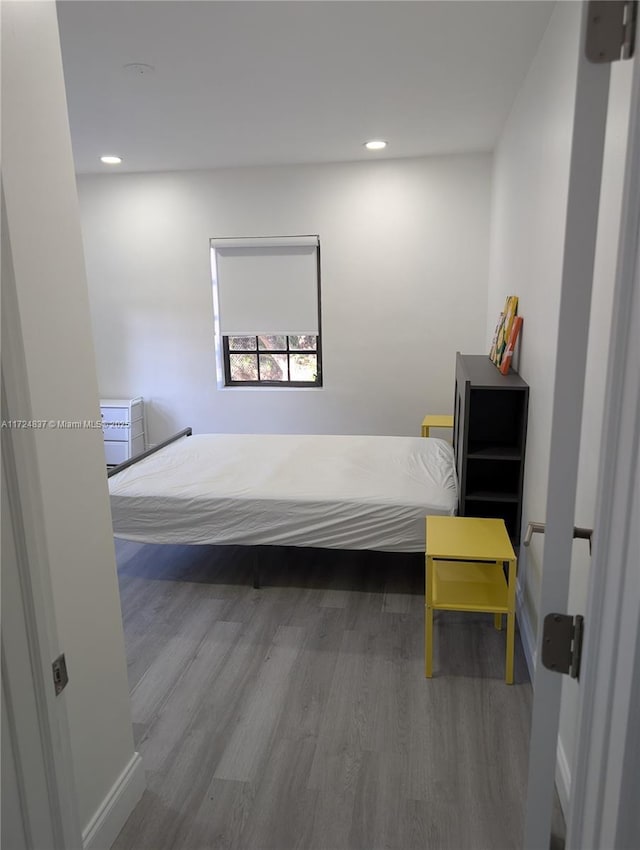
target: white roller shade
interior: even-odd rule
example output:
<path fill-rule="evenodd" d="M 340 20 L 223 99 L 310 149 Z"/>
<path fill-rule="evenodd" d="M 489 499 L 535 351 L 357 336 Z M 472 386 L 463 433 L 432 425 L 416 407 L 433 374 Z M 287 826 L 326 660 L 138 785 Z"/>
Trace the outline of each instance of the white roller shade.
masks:
<path fill-rule="evenodd" d="M 318 312 L 318 273 L 317 262 L 318 236 L 305 237 L 285 237 L 250 239 L 213 239 L 211 243 L 214 250 L 221 335 L 298 334 L 317 335 L 319 331 Z"/>

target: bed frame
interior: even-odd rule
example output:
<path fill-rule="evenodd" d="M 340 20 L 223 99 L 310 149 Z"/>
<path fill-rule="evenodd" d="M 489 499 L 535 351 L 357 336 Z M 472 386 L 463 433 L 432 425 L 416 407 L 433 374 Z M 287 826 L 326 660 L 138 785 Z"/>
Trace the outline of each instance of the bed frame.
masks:
<path fill-rule="evenodd" d="M 175 441 L 186 436 L 191 436 L 193 432 L 191 427 L 187 427 L 176 433 L 164 441 L 145 451 L 124 461 L 108 470 L 107 477 L 109 478 L 115 475 L 139 461 L 151 455 Z M 261 586 L 259 564 L 259 557 L 256 553 L 254 560 L 254 570 L 253 585 L 254 589 L 260 589 Z"/>
<path fill-rule="evenodd" d="M 143 452 L 128 459 L 117 465 L 110 468 L 107 473 L 108 479 L 139 461 L 151 455 L 175 441 L 185 436 L 191 436 L 193 432 L 191 427 L 187 427 L 168 438 L 164 441 Z"/>

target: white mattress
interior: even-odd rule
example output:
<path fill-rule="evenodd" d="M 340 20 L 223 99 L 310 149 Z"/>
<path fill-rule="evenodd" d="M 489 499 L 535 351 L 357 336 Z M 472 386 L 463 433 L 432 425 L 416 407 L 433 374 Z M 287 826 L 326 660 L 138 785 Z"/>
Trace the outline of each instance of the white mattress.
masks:
<path fill-rule="evenodd" d="M 304 435 L 208 435 L 184 437 L 109 479 L 114 535 L 139 542 L 208 544 L 276 545 L 411 552 L 424 552 L 426 514 L 454 515 L 457 502 L 457 486 L 452 447 L 440 439 L 407 437 Z"/>

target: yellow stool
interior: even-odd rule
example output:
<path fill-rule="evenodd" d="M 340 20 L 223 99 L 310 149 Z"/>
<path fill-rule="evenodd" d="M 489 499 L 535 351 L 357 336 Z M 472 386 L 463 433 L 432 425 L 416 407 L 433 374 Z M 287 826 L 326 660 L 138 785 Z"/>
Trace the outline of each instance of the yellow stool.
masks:
<path fill-rule="evenodd" d="M 421 429 L 421 437 L 430 437 L 430 428 L 453 428 L 453 415 L 428 415 L 423 418 Z"/>
<path fill-rule="evenodd" d="M 513 683 L 515 628 L 516 558 L 503 520 L 466 517 L 427 516 L 426 525 L 425 677 L 431 678 L 433 646 L 433 610 L 446 610 L 493 613 L 496 628 L 501 628 L 502 613 L 507 615 L 506 657 L 505 681 L 508 685 Z M 503 566 L 508 563 L 508 579 L 505 579 Z"/>

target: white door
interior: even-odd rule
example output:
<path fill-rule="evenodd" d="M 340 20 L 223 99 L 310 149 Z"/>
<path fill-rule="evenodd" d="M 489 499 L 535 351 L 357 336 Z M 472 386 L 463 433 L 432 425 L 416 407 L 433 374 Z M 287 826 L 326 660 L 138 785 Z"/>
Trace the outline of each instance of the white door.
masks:
<path fill-rule="evenodd" d="M 589 63 L 582 55 L 579 60 L 567 216 L 554 398 L 543 571 L 540 602 L 540 624 L 549 612 L 567 613 L 582 415 L 584 383 L 595 250 L 609 84 L 609 65 Z M 623 464 L 629 474 L 633 452 L 633 442 L 622 443 L 611 435 L 620 422 L 621 406 L 625 398 L 620 375 L 637 388 L 638 377 L 621 366 L 630 337 L 622 322 L 629 317 L 629 295 L 635 284 L 634 264 L 620 262 L 614 304 L 615 323 L 612 329 L 604 433 L 601 473 L 599 479 L 600 496 L 596 510 L 593 565 L 589 583 L 590 604 L 585 624 L 586 645 L 599 645 L 602 619 L 594 615 L 593 597 L 611 548 L 608 527 L 616 483 L 610 472 L 623 453 L 630 452 Z M 541 662 L 542 628 L 538 633 L 524 846 L 528 850 L 549 848 L 562 677 L 544 668 Z M 596 691 L 591 683 L 595 672 L 588 654 L 581 669 L 581 722 L 574 765 L 567 838 L 568 845 L 582 848 L 613 845 L 591 845 L 582 829 L 585 816 L 585 776 L 583 766 L 588 747 L 590 710 L 588 705 Z M 629 150 L 637 164 L 626 164 L 626 197 L 620 234 L 627 253 L 636 256 L 638 233 L 632 207 L 638 202 L 637 157 L 640 139 L 629 141 Z M 581 43 L 585 44 L 588 9 L 584 4 Z M 638 79 L 634 80 L 632 102 L 638 103 Z M 628 516 L 630 501 L 627 492 L 621 515 Z M 638 417 L 632 405 L 628 415 Z M 627 310 L 620 310 L 621 303 L 627 303 Z"/>
<path fill-rule="evenodd" d="M 2 847 L 10 848 L 49 847 L 60 846 L 56 839 L 55 813 L 50 805 L 47 784 L 47 765 L 39 728 L 37 691 L 32 677 L 28 636 L 23 609 L 19 602 L 22 597 L 16 540 L 11 515 L 5 469 L 6 463 L 2 465 L 2 509 L 3 523 L 2 546 L 2 810 Z"/>
<path fill-rule="evenodd" d="M 35 588 L 36 574 L 27 562 L 28 551 L 16 487 L 15 460 L 7 449 L 8 441 L 3 437 L 2 466 L 2 707 L 2 773 L 1 846 L 10 850 L 45 848 L 49 850 L 69 850 L 81 847 L 81 836 L 77 825 L 69 743 L 63 694 L 56 698 L 51 665 L 52 653 L 42 620 L 44 607 L 39 596 L 41 588 Z"/>
<path fill-rule="evenodd" d="M 75 850 L 83 845 L 77 817 L 65 693 L 55 694 L 52 663 L 59 653 L 48 568 L 32 432 L 27 429 L 14 430 L 2 428 L 1 499 L 2 523 L 2 591 L 1 630 L 2 680 L 2 771 L 1 844 L 8 850 L 27 848 L 54 850 Z M 2 349 L 1 412 L 3 421 L 30 418 L 26 389 L 27 385 L 17 308 L 14 272 L 3 190 L 1 194 Z"/>

